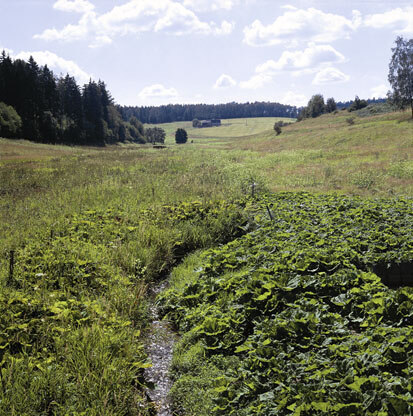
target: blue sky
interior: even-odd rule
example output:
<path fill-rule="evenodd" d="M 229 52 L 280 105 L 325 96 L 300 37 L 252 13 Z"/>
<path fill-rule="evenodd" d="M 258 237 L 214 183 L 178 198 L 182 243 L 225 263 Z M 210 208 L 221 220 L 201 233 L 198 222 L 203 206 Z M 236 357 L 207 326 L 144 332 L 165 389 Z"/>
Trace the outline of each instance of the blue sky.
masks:
<path fill-rule="evenodd" d="M 395 38 L 399 35 L 410 39 L 413 34 L 413 6 L 411 1 L 349 0 L 285 0 L 89 0 L 0 0 L 0 49 L 6 49 L 13 58 L 27 59 L 31 55 L 42 65 L 47 64 L 57 74 L 70 72 L 82 84 L 90 78 L 104 80 L 116 101 L 126 105 L 156 105 L 168 103 L 210 103 L 258 101 L 275 101 L 295 105 L 304 105 L 316 92 L 340 100 L 352 99 L 356 94 L 363 98 L 384 96 L 389 87 L 387 81 L 388 66 Z"/>

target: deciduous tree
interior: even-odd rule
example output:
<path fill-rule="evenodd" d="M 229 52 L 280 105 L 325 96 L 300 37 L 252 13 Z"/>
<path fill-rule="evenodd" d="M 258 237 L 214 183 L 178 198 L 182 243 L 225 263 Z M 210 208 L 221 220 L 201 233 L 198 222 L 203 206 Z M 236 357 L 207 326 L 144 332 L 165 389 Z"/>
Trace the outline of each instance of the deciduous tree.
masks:
<path fill-rule="evenodd" d="M 145 135 L 149 142 L 152 143 L 164 143 L 166 135 L 165 131 L 161 128 L 157 127 L 151 127 L 153 128 L 149 128 L 145 129 Z"/>
<path fill-rule="evenodd" d="M 388 80 L 393 90 L 389 95 L 390 101 L 399 108 L 405 108 L 410 107 L 412 112 L 412 119 L 413 117 L 413 39 L 408 40 L 398 36 L 395 42 L 396 46 L 392 50 L 393 54 L 389 66 Z"/>
<path fill-rule="evenodd" d="M 0 137 L 13 138 L 18 136 L 20 132 L 22 125 L 22 121 L 20 117 L 12 106 L 9 106 L 2 102 L 0 102 Z"/>
<path fill-rule="evenodd" d="M 327 113 L 331 113 L 335 111 L 337 108 L 336 102 L 335 102 L 334 98 L 330 97 L 332 98 L 328 98 L 326 104 L 326 111 Z"/>

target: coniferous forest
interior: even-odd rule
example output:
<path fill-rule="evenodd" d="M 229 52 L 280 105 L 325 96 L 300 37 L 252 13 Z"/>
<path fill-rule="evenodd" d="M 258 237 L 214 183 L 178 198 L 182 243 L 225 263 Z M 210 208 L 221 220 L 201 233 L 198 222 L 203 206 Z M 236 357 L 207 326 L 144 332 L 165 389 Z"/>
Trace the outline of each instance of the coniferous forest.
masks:
<path fill-rule="evenodd" d="M 159 106 L 117 106 L 125 121 L 129 120 L 133 117 L 139 120 L 143 123 L 155 124 L 182 121 L 187 121 L 218 118 L 219 119 L 247 118 L 266 117 L 279 117 L 300 118 L 300 115 L 305 107 L 299 107 L 281 104 L 276 102 L 251 102 L 243 103 L 232 102 L 224 104 L 171 104 Z M 349 101 L 340 101 L 336 103 L 336 109 L 345 109 L 350 107 L 355 102 L 351 100 Z M 385 102 L 385 99 L 366 99 L 367 104 L 372 104 Z"/>
<path fill-rule="evenodd" d="M 143 123 L 158 124 L 179 121 L 187 121 L 216 118 L 222 119 L 243 118 L 268 117 L 285 117 L 296 118 L 299 113 L 299 109 L 294 106 L 286 105 L 274 102 L 254 102 L 240 103 L 232 102 L 224 104 L 173 104 L 158 106 L 133 107 L 129 106 L 118 107 L 124 119 L 127 120 L 131 117 L 135 117 Z"/>
<path fill-rule="evenodd" d="M 36 142 L 84 145 L 102 145 L 124 141 L 145 142 L 143 125 L 135 119 L 125 122 L 116 107 L 113 99 L 104 82 L 91 80 L 81 88 L 73 76 L 67 75 L 63 77 L 58 77 L 46 66 L 39 66 L 32 57 L 26 62 L 19 59 L 13 60 L 3 51 L 0 57 L 0 136 L 14 138 L 25 138 Z"/>

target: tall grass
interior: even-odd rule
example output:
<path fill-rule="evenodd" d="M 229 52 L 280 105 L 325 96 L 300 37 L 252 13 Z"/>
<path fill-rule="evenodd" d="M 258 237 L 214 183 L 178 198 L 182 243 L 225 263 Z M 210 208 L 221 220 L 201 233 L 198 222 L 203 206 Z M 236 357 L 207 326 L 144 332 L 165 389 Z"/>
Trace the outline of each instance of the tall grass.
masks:
<path fill-rule="evenodd" d="M 148 322 L 147 299 L 146 291 L 151 282 L 169 271 L 186 252 L 226 241 L 239 233 L 239 227 L 243 222 L 241 206 L 221 204 L 222 200 L 242 198 L 249 176 L 226 173 L 221 169 L 226 160 L 217 156 L 210 158 L 203 152 L 192 158 L 178 149 L 160 153 L 151 149 L 133 147 L 129 149 L 83 150 L 79 153 L 62 150 L 61 155 L 29 162 L 11 159 L 0 166 L 1 187 L 0 226 L 0 414 L 24 415 L 54 414 L 89 415 L 148 415 L 152 406 L 144 396 L 143 368 L 149 365 L 143 347 L 143 338 Z M 14 274 L 9 276 L 9 250 L 15 250 Z M 54 153 L 60 150 L 49 148 Z"/>
<path fill-rule="evenodd" d="M 413 141 L 412 124 L 402 112 L 355 119 L 353 127 L 345 123 L 346 114 L 339 113 L 286 126 L 279 136 L 261 120 L 248 119 L 249 131 L 242 120 L 221 128 L 197 129 L 197 133 L 206 135 L 186 145 L 168 145 L 168 149 L 156 150 L 148 146 L 126 145 L 102 149 L 39 145 L 24 141 L 0 140 L 0 415 L 68 414 L 73 415 L 147 415 L 152 405 L 145 400 L 143 370 L 149 364 L 143 349 L 143 339 L 148 322 L 146 291 L 153 281 L 168 273 L 184 255 L 196 249 L 219 244 L 236 236 L 244 221 L 242 205 L 228 203 L 251 195 L 253 182 L 256 192 L 280 189 L 354 193 L 368 195 L 395 193 L 411 194 L 413 190 L 412 159 Z M 9 276 L 9 250 L 15 250 L 15 267 L 13 276 Z M 170 128 L 170 136 L 179 123 L 174 123 Z"/>

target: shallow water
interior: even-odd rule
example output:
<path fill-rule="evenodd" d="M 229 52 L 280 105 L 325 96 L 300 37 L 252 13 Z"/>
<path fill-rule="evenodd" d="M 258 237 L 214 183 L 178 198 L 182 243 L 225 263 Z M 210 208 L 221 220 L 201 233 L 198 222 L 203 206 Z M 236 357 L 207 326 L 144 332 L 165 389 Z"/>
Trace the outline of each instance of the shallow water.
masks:
<path fill-rule="evenodd" d="M 156 405 L 158 416 L 173 416 L 171 405 L 168 395 L 172 385 L 172 381 L 168 374 L 172 359 L 173 347 L 176 341 L 177 336 L 173 331 L 168 321 L 159 319 L 159 311 L 154 298 L 167 287 L 167 282 L 163 282 L 152 290 L 153 304 L 151 308 L 152 319 L 151 328 L 146 340 L 146 351 L 152 363 L 152 367 L 145 370 L 145 376 L 146 380 L 154 384 L 154 389 L 148 390 L 147 393 L 149 397 Z"/>

